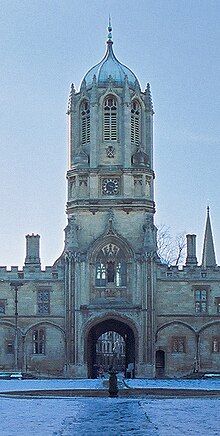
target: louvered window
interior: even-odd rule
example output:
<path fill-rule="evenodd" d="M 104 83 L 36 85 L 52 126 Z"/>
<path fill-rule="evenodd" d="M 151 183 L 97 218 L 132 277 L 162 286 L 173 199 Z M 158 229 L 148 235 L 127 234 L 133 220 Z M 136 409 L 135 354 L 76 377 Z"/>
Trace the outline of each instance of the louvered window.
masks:
<path fill-rule="evenodd" d="M 90 142 L 90 110 L 88 101 L 84 101 L 81 105 L 81 138 L 82 144 L 86 144 Z"/>
<path fill-rule="evenodd" d="M 131 142 L 136 145 L 139 145 L 140 141 L 140 120 L 141 112 L 140 105 L 136 100 L 132 102 L 131 109 Z"/>
<path fill-rule="evenodd" d="M 118 139 L 117 128 L 117 102 L 116 98 L 112 96 L 109 96 L 105 99 L 104 104 L 104 140 L 107 141 L 111 141 L 111 140 L 115 141 Z"/>

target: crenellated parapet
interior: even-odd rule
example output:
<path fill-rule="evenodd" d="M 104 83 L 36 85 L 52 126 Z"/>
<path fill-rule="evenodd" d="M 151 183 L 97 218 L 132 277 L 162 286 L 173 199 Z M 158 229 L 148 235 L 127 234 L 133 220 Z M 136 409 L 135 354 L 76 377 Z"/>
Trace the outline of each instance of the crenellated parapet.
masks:
<path fill-rule="evenodd" d="M 24 266 L 21 268 L 18 266 L 11 266 L 10 268 L 5 266 L 0 266 L 0 282 L 21 280 L 24 281 L 45 281 L 63 280 L 64 274 L 64 269 L 63 265 L 62 256 L 54 262 L 53 266 L 46 266 L 45 268 L 41 268 L 40 255 L 39 257 L 40 243 L 40 236 L 32 234 L 26 236 L 26 253 Z"/>
<path fill-rule="evenodd" d="M 48 281 L 63 280 L 63 268 L 55 268 L 52 266 L 47 266 L 43 269 L 36 270 L 25 266 L 22 269 L 17 266 L 12 266 L 10 269 L 5 266 L 0 266 L 0 281 L 24 280 L 31 281 L 43 281 L 47 280 Z"/>
<path fill-rule="evenodd" d="M 202 265 L 198 266 L 197 265 L 193 266 L 184 266 L 180 267 L 176 266 L 170 266 L 163 264 L 159 264 L 157 270 L 157 276 L 158 280 L 173 281 L 188 281 L 186 282 L 195 281 L 206 282 L 211 280 L 216 281 L 220 281 L 220 266 L 211 267 L 204 269 Z"/>

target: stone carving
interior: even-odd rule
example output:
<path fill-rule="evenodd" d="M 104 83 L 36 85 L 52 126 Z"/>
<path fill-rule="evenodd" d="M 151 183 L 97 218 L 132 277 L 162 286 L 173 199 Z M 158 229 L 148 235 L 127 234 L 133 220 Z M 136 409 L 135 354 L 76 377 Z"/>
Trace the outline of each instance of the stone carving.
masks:
<path fill-rule="evenodd" d="M 79 186 L 83 186 L 87 187 L 88 183 L 88 177 L 84 175 L 80 175 L 82 176 L 79 176 Z"/>
<path fill-rule="evenodd" d="M 114 260 L 116 257 L 119 251 L 119 248 L 115 245 L 111 243 L 109 244 L 108 244 L 102 248 L 102 251 L 104 255 L 106 258 L 107 259 Z"/>
<path fill-rule="evenodd" d="M 106 234 L 109 235 L 114 235 L 115 233 L 114 229 L 113 228 L 113 222 L 114 214 L 112 209 L 109 209 L 108 216 L 108 222 Z"/>
<path fill-rule="evenodd" d="M 76 176 L 75 178 L 74 176 L 70 182 L 70 197 L 71 197 L 73 198 L 76 193 L 75 191 L 76 189 Z"/>
<path fill-rule="evenodd" d="M 135 152 L 132 156 L 131 161 L 132 165 L 137 166 L 149 166 L 149 160 L 148 156 L 140 146 L 138 146 Z"/>
<path fill-rule="evenodd" d="M 83 147 L 80 147 L 75 158 L 75 164 L 79 166 L 88 166 L 89 162 L 89 157 L 87 153 L 81 148 Z"/>
<path fill-rule="evenodd" d="M 76 219 L 75 216 L 71 216 L 68 220 L 68 224 L 65 230 L 66 238 L 66 253 L 72 253 L 76 251 L 78 247 L 78 233 L 79 227 L 76 223 Z"/>
<path fill-rule="evenodd" d="M 106 151 L 106 153 L 107 157 L 112 158 L 116 157 L 115 156 L 115 148 L 111 145 L 110 145 L 105 149 Z"/>
<path fill-rule="evenodd" d="M 134 185 L 142 185 L 143 184 L 142 177 L 143 176 L 134 176 Z"/>
<path fill-rule="evenodd" d="M 155 233 L 155 227 L 153 223 L 153 218 L 147 215 L 146 218 L 145 224 L 143 226 L 144 236 L 144 240 L 143 245 L 144 249 L 147 253 L 151 254 L 156 252 Z"/>
<path fill-rule="evenodd" d="M 151 188 L 151 178 L 148 176 L 146 176 L 146 194 L 148 198 L 150 196 Z"/>

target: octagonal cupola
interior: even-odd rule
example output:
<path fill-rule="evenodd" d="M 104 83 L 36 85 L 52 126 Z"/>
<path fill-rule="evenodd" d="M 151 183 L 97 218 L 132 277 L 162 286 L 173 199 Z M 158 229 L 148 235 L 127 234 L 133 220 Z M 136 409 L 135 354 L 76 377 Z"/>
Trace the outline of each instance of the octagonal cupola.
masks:
<path fill-rule="evenodd" d="M 123 87 L 126 78 L 129 88 L 136 90 L 140 90 L 140 85 L 138 80 L 135 74 L 126 66 L 119 61 L 116 57 L 113 50 L 112 29 L 111 23 L 109 19 L 107 47 L 105 55 L 101 61 L 90 69 L 89 70 L 84 77 L 81 84 L 81 90 L 85 88 L 89 90 L 92 86 L 94 81 L 94 76 L 96 79 L 96 85 L 99 87 L 104 87 L 108 86 L 110 80 L 114 87 Z"/>
<path fill-rule="evenodd" d="M 79 207 L 97 210 L 100 205 L 106 209 L 117 199 L 117 207 L 130 208 L 132 203 L 145 210 L 154 211 L 153 196 L 153 108 L 149 83 L 144 91 L 141 90 L 140 84 L 135 74 L 117 59 L 113 52 L 112 29 L 110 21 L 108 27 L 107 49 L 104 58 L 87 72 L 78 92 L 72 84 L 68 104 L 69 152 L 69 169 L 67 173 L 68 183 L 68 203 L 67 210 L 70 215 Z"/>

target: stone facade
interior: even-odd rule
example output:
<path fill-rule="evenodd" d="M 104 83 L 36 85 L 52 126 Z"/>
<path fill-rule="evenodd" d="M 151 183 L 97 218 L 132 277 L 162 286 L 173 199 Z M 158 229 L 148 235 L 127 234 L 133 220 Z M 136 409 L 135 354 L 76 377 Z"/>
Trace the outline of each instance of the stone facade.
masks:
<path fill-rule="evenodd" d="M 101 62 L 89 70 L 82 82 L 79 93 L 72 86 L 68 103 L 69 151 L 67 219 L 64 251 L 53 266 L 41 269 L 39 254 L 39 235 L 26 236 L 26 255 L 23 269 L 0 267 L 0 370 L 20 369 L 26 373 L 52 376 L 75 377 L 95 377 L 97 341 L 103 335 L 113 331 L 123 339 L 125 367 L 134 368 L 135 377 L 177 377 L 197 371 L 220 371 L 220 269 L 216 266 L 210 219 L 208 210 L 202 265 L 197 265 L 195 245 L 195 235 L 187 235 L 187 256 L 185 266 L 181 269 L 163 264 L 157 256 L 154 194 L 153 147 L 153 109 L 149 83 L 143 93 L 134 73 L 118 61 L 114 54 L 110 24 L 106 52 Z"/>

